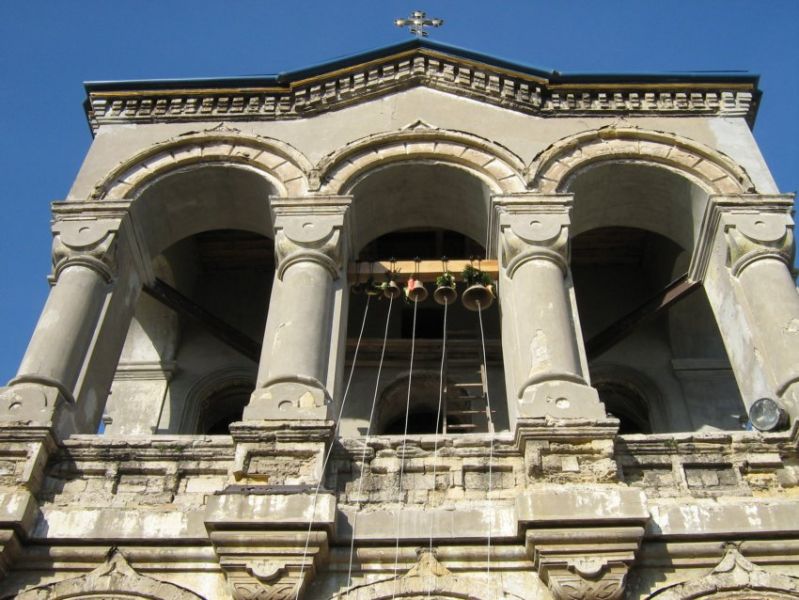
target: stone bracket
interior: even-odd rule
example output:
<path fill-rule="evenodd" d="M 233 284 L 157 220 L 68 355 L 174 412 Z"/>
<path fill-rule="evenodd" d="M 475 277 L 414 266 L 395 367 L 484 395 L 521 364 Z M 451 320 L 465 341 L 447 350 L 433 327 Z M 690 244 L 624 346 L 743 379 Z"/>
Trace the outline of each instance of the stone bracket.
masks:
<path fill-rule="evenodd" d="M 301 597 L 307 585 L 314 577 L 320 563 L 327 560 L 328 548 L 327 532 L 323 531 L 272 531 L 217 531 L 210 534 L 211 540 L 235 600 L 284 600 Z"/>
<path fill-rule="evenodd" d="M 237 600 L 286 600 L 300 597 L 320 566 L 328 558 L 328 543 L 335 521 L 335 500 L 331 494 L 258 494 L 222 494 L 211 497 L 206 510 L 205 521 L 209 536 L 231 589 L 233 597 Z"/>
<path fill-rule="evenodd" d="M 17 533 L 9 529 L 0 529 L 0 580 L 2 580 L 8 573 L 21 552 L 21 545 Z"/>
<path fill-rule="evenodd" d="M 526 547 L 538 573 L 557 600 L 614 600 L 623 597 L 627 573 L 634 560 L 644 534 L 643 526 L 614 526 L 610 527 L 588 527 L 528 530 L 526 534 Z"/>
<path fill-rule="evenodd" d="M 572 486 L 545 490 L 519 497 L 517 501 L 517 514 L 521 528 L 525 530 L 526 549 L 540 577 L 548 586 L 556 600 L 615 600 L 623 596 L 627 572 L 633 563 L 645 532 L 645 524 L 649 518 L 645 497 L 640 491 L 618 486 L 598 486 L 582 489 Z"/>

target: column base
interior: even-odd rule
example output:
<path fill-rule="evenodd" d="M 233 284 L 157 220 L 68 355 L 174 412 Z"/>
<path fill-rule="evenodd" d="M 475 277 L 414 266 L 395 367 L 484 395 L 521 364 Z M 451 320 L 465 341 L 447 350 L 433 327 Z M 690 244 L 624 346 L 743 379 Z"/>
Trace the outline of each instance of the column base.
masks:
<path fill-rule="evenodd" d="M 329 418 L 330 397 L 322 384 L 314 379 L 293 377 L 278 380 L 274 379 L 263 387 L 254 391 L 249 404 L 245 407 L 242 419 L 246 421 L 267 420 L 323 420 Z"/>
<path fill-rule="evenodd" d="M 551 380 L 530 385 L 525 388 L 519 403 L 518 418 L 543 418 L 548 417 L 556 419 L 605 419 L 607 415 L 604 406 L 600 400 L 596 389 L 586 384 L 560 380 Z"/>
<path fill-rule="evenodd" d="M 0 389 L 0 422 L 7 424 L 11 423 L 47 427 L 52 426 L 55 420 L 57 407 L 60 403 L 67 402 L 60 390 L 55 387 L 32 382 L 20 382 Z"/>

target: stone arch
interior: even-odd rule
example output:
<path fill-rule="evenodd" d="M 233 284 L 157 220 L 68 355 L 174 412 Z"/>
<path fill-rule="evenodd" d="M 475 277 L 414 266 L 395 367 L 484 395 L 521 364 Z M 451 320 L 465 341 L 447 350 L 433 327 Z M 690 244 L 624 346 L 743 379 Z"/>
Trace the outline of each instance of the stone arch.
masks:
<path fill-rule="evenodd" d="M 659 590 L 648 596 L 647 600 L 696 600 L 708 598 L 723 600 L 743 599 L 750 600 L 783 600 L 799 598 L 799 578 L 766 571 L 747 560 L 736 548 L 730 547 L 718 565 L 708 574 L 702 578 L 673 585 Z"/>
<path fill-rule="evenodd" d="M 92 200 L 117 200 L 133 197 L 148 185 L 162 176 L 178 170 L 198 165 L 223 164 L 245 165 L 265 175 L 279 191 L 279 195 L 296 196 L 303 195 L 308 188 L 308 176 L 312 167 L 306 157 L 287 143 L 262 136 L 252 137 L 230 132 L 205 133 L 179 136 L 157 144 L 123 162 L 106 176 L 93 190 Z"/>
<path fill-rule="evenodd" d="M 149 577 L 140 575 L 131 567 L 118 549 L 112 547 L 103 563 L 88 574 L 33 588 L 14 596 L 14 600 L 85 600 L 102 598 L 109 600 L 133 600 L 140 599 L 157 600 L 169 598 L 171 600 L 203 600 L 202 597 L 184 588 Z"/>
<path fill-rule="evenodd" d="M 194 383 L 186 394 L 186 414 L 184 418 L 181 431 L 198 431 L 203 420 L 204 413 L 211 408 L 208 403 L 216 393 L 233 386 L 247 386 L 254 387 L 258 369 L 254 366 L 252 368 L 234 367 L 228 367 L 211 372 Z"/>
<path fill-rule="evenodd" d="M 505 590 L 494 580 L 487 584 L 483 579 L 454 575 L 444 567 L 429 553 L 425 552 L 418 563 L 406 573 L 398 577 L 392 577 L 368 584 L 352 586 L 332 596 L 330 600 L 384 600 L 407 597 L 416 598 L 428 597 L 437 600 L 486 600 L 490 598 L 494 600 L 522 600 L 522 597 Z"/>
<path fill-rule="evenodd" d="M 591 363 L 590 373 L 592 386 L 601 389 L 606 386 L 609 390 L 617 389 L 622 392 L 621 397 L 630 400 L 632 404 L 626 414 L 638 426 L 645 424 L 644 429 L 652 427 L 654 421 L 663 420 L 663 397 L 656 384 L 648 377 L 637 369 L 626 365 L 608 362 Z M 613 414 L 613 407 L 606 405 L 606 409 Z M 651 431 L 642 431 L 642 433 L 651 433 Z M 629 395 L 622 393 L 629 390 Z M 604 400 L 600 392 L 600 399 Z"/>
<path fill-rule="evenodd" d="M 567 190 L 573 178 L 581 171 L 598 162 L 623 160 L 652 164 L 668 168 L 687 176 L 699 184 L 709 193 L 755 193 L 755 186 L 744 169 L 723 153 L 676 134 L 635 128 L 615 128 L 611 126 L 580 133 L 555 142 L 536 156 L 526 171 L 530 174 L 529 187 L 543 193 L 561 192 Z"/>
<path fill-rule="evenodd" d="M 451 130 L 437 129 L 419 121 L 399 131 L 372 135 L 352 142 L 324 157 L 317 166 L 320 191 L 333 194 L 347 193 L 357 182 L 360 176 L 368 171 L 401 161 L 437 161 L 465 169 L 479 176 L 494 193 L 519 193 L 525 191 L 525 185 L 521 174 L 524 167 L 523 161 L 511 151 L 496 143 L 476 135 Z"/>

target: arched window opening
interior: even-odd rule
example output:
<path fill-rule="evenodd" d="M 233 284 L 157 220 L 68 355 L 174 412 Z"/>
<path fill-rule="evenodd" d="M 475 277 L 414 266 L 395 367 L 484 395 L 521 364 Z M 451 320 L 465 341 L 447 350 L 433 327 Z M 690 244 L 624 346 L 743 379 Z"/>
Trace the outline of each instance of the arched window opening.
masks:
<path fill-rule="evenodd" d="M 105 430 L 109 433 L 227 433 L 227 424 L 240 418 L 253 386 L 239 384 L 214 401 L 197 394 L 197 385 L 213 372 L 257 369 L 274 273 L 273 240 L 254 233 L 238 230 L 215 230 L 198 233 L 169 246 L 154 262 L 155 284 L 144 287 L 117 371 L 108 408 L 111 422 Z"/>
<path fill-rule="evenodd" d="M 243 410 L 248 403 L 254 388 L 254 382 L 236 382 L 227 385 L 211 394 L 203 403 L 200 417 L 201 421 L 198 429 L 202 432 L 209 435 L 225 435 L 229 433 L 229 427 L 231 423 L 241 420 Z"/>
<path fill-rule="evenodd" d="M 475 266 L 486 257 L 484 243 L 487 237 L 491 190 L 481 176 L 462 166 L 424 160 L 412 160 L 385 165 L 360 175 L 350 191 L 353 197 L 351 208 L 351 236 L 353 252 L 350 259 L 367 270 L 376 262 L 405 261 L 395 277 L 402 288 L 416 271 L 416 258 L 436 264 L 424 276 L 429 297 L 415 305 L 400 298 L 390 301 L 379 294 L 369 299 L 369 313 L 357 359 L 352 388 L 360 390 L 368 400 L 351 402 L 353 392 L 349 396 L 341 426 L 342 436 L 362 435 L 366 432 L 378 369 L 381 373 L 377 399 L 385 395 L 390 383 L 409 371 L 411 344 L 415 347 L 411 396 L 411 411 L 418 416 L 413 425 L 413 430 L 431 432 L 436 429 L 435 404 L 415 403 L 424 386 L 415 374 L 427 372 L 436 374 L 434 387 L 437 391 L 438 374 L 441 367 L 445 309 L 432 299 L 438 264 L 444 270 L 443 256 L 451 261 L 445 267 L 457 278 L 459 293 L 465 286 L 460 282 L 463 265 L 453 266 L 452 261 L 475 259 Z M 484 370 L 479 315 L 466 309 L 459 300 L 447 306 L 447 340 L 444 367 L 445 379 L 452 382 L 447 395 L 446 409 L 440 428 L 451 433 L 489 431 L 487 424 L 467 419 L 468 411 L 481 411 L 491 399 L 494 430 L 508 430 L 508 419 L 500 336 L 499 302 L 482 312 L 488 368 Z M 354 293 L 348 296 L 347 332 L 348 340 L 346 369 L 350 368 L 367 300 L 363 286 L 368 275 L 349 282 Z M 403 395 L 402 410 L 389 419 L 386 412 L 372 425 L 371 432 L 385 432 L 390 420 L 400 417 L 404 427 L 405 403 Z M 388 329 L 386 350 L 381 369 L 381 351 L 386 325 Z M 373 279 L 378 284 L 385 282 L 384 267 Z M 470 395 L 468 402 L 457 403 L 462 390 Z"/>
<path fill-rule="evenodd" d="M 401 435 L 405 432 L 406 410 L 407 406 L 407 434 L 414 435 L 440 433 L 452 433 L 470 430 L 486 431 L 485 415 L 465 414 L 454 414 L 453 410 L 448 409 L 448 403 L 453 403 L 455 397 L 466 401 L 469 395 L 452 380 L 445 381 L 441 406 L 439 410 L 439 375 L 431 373 L 419 373 L 413 377 L 410 402 L 408 407 L 408 376 L 403 376 L 391 383 L 380 396 L 379 400 L 376 433 L 386 435 Z"/>
<path fill-rule="evenodd" d="M 107 434 L 173 433 L 190 434 L 204 431 L 199 416 L 202 397 L 196 394 L 199 385 L 211 373 L 227 371 L 255 371 L 259 359 L 275 269 L 272 221 L 268 199 L 278 191 L 266 174 L 247 167 L 217 162 L 198 162 L 153 178 L 134 193 L 130 214 L 139 231 L 137 239 L 145 253 L 152 257 L 151 272 L 155 276 L 144 283 L 114 376 L 104 418 Z"/>
<path fill-rule="evenodd" d="M 691 180 L 663 168 L 627 161 L 608 161 L 592 165 L 574 176 L 569 189 L 575 194 L 571 250 L 571 272 L 589 369 L 599 361 L 622 365 L 645 375 L 662 392 L 662 402 L 649 406 L 649 430 L 659 433 L 705 429 L 738 429 L 736 417 L 745 411 L 714 316 L 710 310 L 700 284 L 688 278 L 688 269 L 708 198 L 707 193 Z M 642 418 L 624 411 L 617 391 L 607 393 L 615 409 L 607 408 L 628 425 L 646 431 Z"/>
<path fill-rule="evenodd" d="M 649 412 L 647 403 L 640 391 L 631 385 L 620 381 L 598 381 L 593 383 L 598 392 L 608 414 L 618 419 L 620 423 L 619 428 L 619 434 L 651 433 L 651 428 L 649 420 Z"/>

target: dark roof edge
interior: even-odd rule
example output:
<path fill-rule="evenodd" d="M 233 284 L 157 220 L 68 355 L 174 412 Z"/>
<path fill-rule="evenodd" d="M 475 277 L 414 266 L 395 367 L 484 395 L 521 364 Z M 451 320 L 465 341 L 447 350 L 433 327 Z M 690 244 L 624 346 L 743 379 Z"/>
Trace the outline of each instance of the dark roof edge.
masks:
<path fill-rule="evenodd" d="M 86 93 L 99 92 L 149 90 L 166 90 L 178 87 L 182 89 L 206 89 L 210 87 L 253 87 L 284 86 L 290 83 L 395 54 L 419 48 L 426 49 L 545 79 L 552 83 L 584 83 L 588 84 L 605 83 L 623 84 L 628 83 L 734 83 L 748 83 L 757 88 L 760 75 L 746 73 L 714 72 L 696 72 L 655 74 L 651 73 L 577 73 L 565 74 L 522 64 L 443 43 L 422 39 L 413 39 L 407 41 L 347 56 L 301 69 L 277 74 L 234 77 L 109 81 L 94 81 L 84 82 Z"/>

